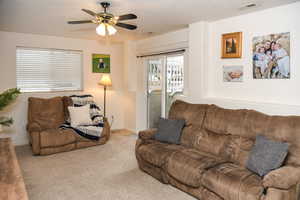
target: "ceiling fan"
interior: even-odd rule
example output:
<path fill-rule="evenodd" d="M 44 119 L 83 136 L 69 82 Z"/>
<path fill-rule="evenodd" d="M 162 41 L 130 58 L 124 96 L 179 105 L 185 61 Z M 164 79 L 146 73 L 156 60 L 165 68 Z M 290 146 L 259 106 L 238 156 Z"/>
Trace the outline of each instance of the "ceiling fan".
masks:
<path fill-rule="evenodd" d="M 115 16 L 112 14 L 107 12 L 107 10 L 110 5 L 110 3 L 106 2 L 102 2 L 100 3 L 104 10 L 104 11 L 100 13 L 96 13 L 90 10 L 86 9 L 82 9 L 82 12 L 83 11 L 90 15 L 94 17 L 94 19 L 90 20 L 70 21 L 68 21 L 68 24 L 78 24 L 93 23 L 98 25 L 96 29 L 97 34 L 104 36 L 105 36 L 107 32 L 109 35 L 114 35 L 117 31 L 115 27 L 116 26 L 127 29 L 132 30 L 136 29 L 138 27 L 137 26 L 120 22 L 120 21 L 127 20 L 137 19 L 137 16 L 134 14 L 127 14 L 119 16 Z"/>

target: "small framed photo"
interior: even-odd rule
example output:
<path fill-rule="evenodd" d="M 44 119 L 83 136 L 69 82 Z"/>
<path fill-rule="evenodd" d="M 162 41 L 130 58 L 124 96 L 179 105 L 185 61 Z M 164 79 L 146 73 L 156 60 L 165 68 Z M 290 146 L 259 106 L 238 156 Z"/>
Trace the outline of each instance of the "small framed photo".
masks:
<path fill-rule="evenodd" d="M 222 37 L 222 58 L 241 58 L 242 56 L 242 32 L 234 32 L 236 33 L 231 33 L 223 34 Z"/>
<path fill-rule="evenodd" d="M 227 66 L 223 66 L 223 81 L 226 82 L 243 82 L 243 74 L 244 74 L 243 70 L 243 66 L 239 65 L 231 65 Z"/>
<path fill-rule="evenodd" d="M 110 73 L 110 55 L 104 54 L 92 54 L 92 72 L 95 73 Z"/>

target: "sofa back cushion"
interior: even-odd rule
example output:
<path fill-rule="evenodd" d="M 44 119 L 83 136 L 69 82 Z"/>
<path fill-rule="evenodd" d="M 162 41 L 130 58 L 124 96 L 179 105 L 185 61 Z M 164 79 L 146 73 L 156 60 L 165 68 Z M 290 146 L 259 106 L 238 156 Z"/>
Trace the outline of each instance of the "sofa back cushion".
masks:
<path fill-rule="evenodd" d="M 64 117 L 66 121 L 70 121 L 70 114 L 68 108 L 69 106 L 73 106 L 73 102 L 71 97 L 67 96 L 63 96 L 62 98 L 64 109 Z"/>
<path fill-rule="evenodd" d="M 186 146 L 193 147 L 198 134 L 200 133 L 205 116 L 206 110 L 208 106 L 209 105 L 203 104 L 192 104 L 184 102 L 185 101 L 176 100 L 172 105 L 169 114 L 169 119 L 184 119 L 185 121 L 185 125 L 182 131 L 181 139 L 180 143 Z"/>
<path fill-rule="evenodd" d="M 254 140 L 253 140 L 249 138 L 239 136 L 235 136 L 229 135 L 228 137 L 230 138 L 223 152 L 221 152 L 221 156 L 226 158 L 231 161 L 239 165 L 240 166 L 246 167 L 248 158 L 250 154 L 252 148 L 254 144 Z"/>
<path fill-rule="evenodd" d="M 64 114 L 64 109 L 63 102 L 61 97 L 53 97 L 55 98 L 46 99 L 30 97 L 28 100 L 29 101 L 28 110 L 28 123 L 37 123 L 43 130 L 57 128 L 65 121 Z"/>
<path fill-rule="evenodd" d="M 206 117 L 204 123 L 204 128 L 218 134 L 227 134 L 240 135 L 243 130 L 244 126 L 245 117 L 247 113 L 247 110 L 237 110 L 220 108 L 220 107 L 214 105 L 210 105 L 208 109 L 207 108 Z"/>
<path fill-rule="evenodd" d="M 266 128 L 261 129 L 265 131 L 261 134 L 270 139 L 277 141 L 285 142 L 289 143 L 289 152 L 286 160 L 286 164 L 300 165 L 300 116 L 269 116 L 265 117 L 265 124 Z M 261 116 L 258 118 L 262 119 L 264 115 L 255 111 L 249 111 L 247 118 L 248 123 L 245 127 L 245 131 L 249 131 L 252 138 L 256 136 L 254 134 L 255 128 L 254 131 L 252 127 L 255 123 L 256 116 Z"/>
<path fill-rule="evenodd" d="M 224 155 L 222 156 L 223 158 L 226 157 L 227 159 L 227 155 L 223 154 L 223 153 L 226 149 L 227 146 L 230 141 L 230 137 L 228 135 L 222 134 L 218 134 L 209 130 L 203 129 L 202 129 L 200 133 L 197 136 L 193 147 L 201 151 L 209 153 L 215 155 L 219 156 L 220 155 Z"/>
<path fill-rule="evenodd" d="M 222 153 L 223 156 L 228 156 L 236 162 L 242 165 L 244 165 L 248 155 L 255 140 L 256 135 L 262 135 L 268 138 L 276 141 L 287 142 L 290 144 L 289 149 L 289 153 L 285 163 L 300 165 L 300 116 L 271 116 L 252 110 L 241 109 L 239 110 L 225 109 L 213 105 L 208 107 L 203 125 L 203 129 L 216 133 L 216 134 L 227 135 L 231 138 L 229 141 L 228 145 Z M 228 155 L 232 153 L 234 155 Z"/>

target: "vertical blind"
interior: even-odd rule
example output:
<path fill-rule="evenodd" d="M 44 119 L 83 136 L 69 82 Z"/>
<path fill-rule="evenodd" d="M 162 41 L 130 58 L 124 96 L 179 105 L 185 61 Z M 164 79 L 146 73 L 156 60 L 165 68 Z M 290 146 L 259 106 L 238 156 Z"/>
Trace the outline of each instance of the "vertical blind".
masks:
<path fill-rule="evenodd" d="M 82 51 L 68 50 L 46 49 L 35 48 L 17 47 L 16 54 L 16 67 L 17 87 L 21 89 L 22 92 L 40 92 L 59 91 L 82 90 L 82 67 L 83 63 L 82 58 Z"/>

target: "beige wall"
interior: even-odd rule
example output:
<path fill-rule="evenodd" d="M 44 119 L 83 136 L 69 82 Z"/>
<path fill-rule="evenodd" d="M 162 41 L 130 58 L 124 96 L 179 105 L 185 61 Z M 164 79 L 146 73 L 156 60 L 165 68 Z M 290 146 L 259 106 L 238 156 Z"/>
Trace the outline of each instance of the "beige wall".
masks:
<path fill-rule="evenodd" d="M 147 95 L 146 91 L 147 85 L 147 71 L 143 61 L 149 58 L 142 59 L 144 58 L 137 58 L 137 55 L 149 54 L 159 52 L 167 51 L 169 50 L 187 48 L 188 46 L 188 35 L 189 31 L 186 27 L 185 29 L 180 30 L 145 39 L 137 41 L 129 41 L 125 42 L 124 49 L 124 62 L 124 78 L 126 90 L 126 99 L 128 103 L 124 117 L 126 122 L 125 127 L 126 127 L 137 132 L 140 130 L 147 128 Z"/>
<path fill-rule="evenodd" d="M 130 130 L 135 131 L 136 129 L 136 120 L 137 122 L 135 109 L 136 101 L 136 91 L 137 87 L 138 69 L 137 71 L 138 66 L 136 56 L 136 45 L 134 41 L 127 41 L 125 42 L 124 43 L 124 68 L 123 72 L 124 78 L 124 90 L 125 88 L 124 97 L 124 102 L 126 105 L 124 108 L 124 127 L 125 127 Z"/>
<path fill-rule="evenodd" d="M 6 32 L 0 32 L 0 92 L 8 88 L 16 87 L 16 46 L 65 49 L 83 50 L 84 84 L 84 93 L 89 93 L 95 96 L 96 100 L 99 105 L 103 105 L 103 87 L 96 85 L 100 78 L 100 74 L 91 73 L 91 53 L 103 53 L 111 55 L 111 74 L 113 83 L 113 87 L 108 90 L 107 103 L 107 115 L 110 122 L 112 114 L 114 117 L 113 129 L 124 128 L 123 103 L 124 89 L 123 78 L 123 44 L 115 44 L 107 45 L 97 41 L 48 36 L 26 34 Z M 21 95 L 15 103 L 7 108 L 2 114 L 10 115 L 14 118 L 15 122 L 13 126 L 5 129 L 5 134 L 0 133 L 0 137 L 4 137 L 7 136 L 12 137 L 15 144 L 25 144 L 28 142 L 25 128 L 27 121 L 26 117 L 27 113 L 27 98 L 31 96 L 40 97 L 50 97 L 60 95 L 66 95 L 80 92 L 72 92 L 68 93 L 62 92 L 56 92 L 54 93 L 26 93 Z"/>
<path fill-rule="evenodd" d="M 188 89 L 184 96 L 179 97 L 179 98 L 192 103 L 204 103 L 215 104 L 229 108 L 246 108 L 253 109 L 270 114 L 295 115 L 300 115 L 300 93 L 298 92 L 300 83 L 300 58 L 297 54 L 300 47 L 300 28 L 298 20 L 300 16 L 300 2 L 248 14 L 212 22 L 205 22 L 201 21 L 189 25 L 189 28 L 142 40 L 136 42 L 136 54 L 140 54 L 175 49 L 182 47 L 187 47 L 189 53 L 186 75 Z M 252 53 L 251 45 L 252 37 L 262 35 L 282 32 L 291 32 L 291 80 L 254 80 L 252 77 Z M 136 104 L 136 131 L 145 128 L 146 124 L 146 87 L 145 68 L 141 63 L 137 63 L 138 79 L 134 79 L 137 85 L 135 98 Z M 243 57 L 240 59 L 221 59 L 221 35 L 224 33 L 243 31 Z M 245 70 L 244 83 L 223 83 L 222 65 L 243 65 Z M 131 59 L 136 59 L 134 55 Z"/>
<path fill-rule="evenodd" d="M 143 59 L 137 59 L 136 55 L 163 51 L 181 48 L 186 48 L 188 53 L 186 77 L 188 89 L 185 95 L 179 98 L 194 103 L 214 103 L 224 107 L 233 108 L 249 108 L 272 114 L 293 114 L 300 115 L 300 97 L 298 87 L 300 83 L 299 69 L 300 57 L 296 55 L 299 51 L 300 31 L 298 24 L 300 2 L 292 4 L 213 22 L 199 22 L 190 24 L 188 28 L 146 39 L 137 41 L 128 41 L 124 44 L 106 45 L 96 41 L 14 33 L 0 32 L 0 91 L 15 86 L 15 50 L 16 46 L 21 46 L 84 50 L 84 92 L 95 95 L 97 102 L 102 104 L 102 88 L 96 84 L 101 75 L 91 73 L 91 53 L 111 53 L 113 88 L 108 91 L 108 118 L 114 115 L 115 121 L 112 128 L 126 128 L 137 131 L 146 128 L 146 71 L 143 65 Z M 253 36 L 291 31 L 291 80 L 253 80 L 251 76 L 251 41 Z M 46 97 L 66 94 L 64 93 L 37 93 L 35 94 L 23 94 L 16 103 L 5 111 L 15 117 L 15 125 L 10 130 L 9 134 L 17 144 L 22 144 L 27 142 L 25 129 L 27 108 L 26 103 L 28 96 L 37 96 Z M 239 59 L 220 59 L 220 42 L 222 33 L 242 31 L 244 35 L 243 57 Z M 244 65 L 245 71 L 245 79 L 243 83 L 222 83 L 222 66 L 231 64 Z M 272 19 L 266 21 L 260 19 Z"/>
<path fill-rule="evenodd" d="M 196 92 L 191 92 L 192 96 L 191 101 L 195 102 L 214 103 L 224 107 L 233 108 L 245 108 L 254 109 L 269 114 L 300 115 L 300 95 L 298 89 L 300 82 L 300 57 L 297 55 L 300 50 L 300 29 L 298 20 L 300 16 L 300 2 L 252 13 L 230 18 L 208 23 L 209 22 L 199 22 L 190 25 L 189 46 L 191 52 L 190 57 L 190 65 L 189 67 L 192 71 L 190 78 L 194 85 L 199 85 L 199 89 L 194 88 Z M 261 80 L 253 79 L 252 72 L 252 37 L 283 32 L 290 32 L 291 36 L 291 78 L 287 80 Z M 221 59 L 221 37 L 223 33 L 238 32 L 243 32 L 243 56 L 239 59 Z M 244 81 L 241 83 L 223 83 L 223 65 L 242 65 L 244 68 Z"/>
<path fill-rule="evenodd" d="M 300 94 L 297 92 L 291 92 L 299 90 L 300 76 L 300 58 L 298 55 L 300 51 L 300 28 L 299 24 L 300 12 L 300 2 L 291 4 L 254 13 L 213 22 L 209 26 L 208 34 L 210 38 L 209 65 L 207 72 L 211 78 L 209 83 L 208 89 L 209 93 L 207 95 L 219 98 L 229 98 L 249 101 L 253 101 L 269 103 L 293 105 L 300 105 Z M 290 56 L 291 60 L 291 78 L 288 80 L 261 80 L 253 79 L 252 71 L 252 41 L 253 37 L 266 35 L 274 33 L 281 33 L 283 32 L 290 32 L 291 38 L 291 52 Z M 231 32 L 237 32 L 239 31 L 243 32 L 243 55 L 241 59 L 220 59 L 221 47 L 219 40 L 221 37 L 222 33 Z M 222 82 L 223 73 L 222 66 L 225 65 L 244 65 L 244 82 L 235 84 Z"/>

